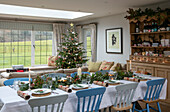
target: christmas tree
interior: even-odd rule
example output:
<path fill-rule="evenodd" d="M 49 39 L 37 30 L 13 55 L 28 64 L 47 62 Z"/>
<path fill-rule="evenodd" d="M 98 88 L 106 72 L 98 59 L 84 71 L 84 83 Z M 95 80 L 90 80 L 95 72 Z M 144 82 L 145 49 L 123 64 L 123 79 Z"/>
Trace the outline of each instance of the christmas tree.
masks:
<path fill-rule="evenodd" d="M 70 24 L 70 28 L 66 31 L 68 31 L 68 34 L 63 34 L 63 38 L 62 36 L 63 42 L 59 44 L 58 54 L 58 58 L 56 62 L 56 65 L 58 69 L 61 68 L 65 69 L 66 68 L 76 68 L 78 64 L 81 65 L 87 62 L 88 61 L 84 55 L 84 53 L 86 53 L 85 49 L 83 47 L 83 43 L 79 43 L 78 40 L 78 36 L 77 38 L 78 34 L 74 31 L 74 25 L 72 24 Z"/>

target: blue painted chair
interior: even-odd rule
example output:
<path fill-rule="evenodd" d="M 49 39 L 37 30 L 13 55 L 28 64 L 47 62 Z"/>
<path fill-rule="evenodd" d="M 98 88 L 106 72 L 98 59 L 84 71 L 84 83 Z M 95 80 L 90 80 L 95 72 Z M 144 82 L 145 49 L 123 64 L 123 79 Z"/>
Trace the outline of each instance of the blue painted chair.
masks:
<path fill-rule="evenodd" d="M 141 111 L 139 112 L 145 111 L 150 112 L 150 109 L 154 109 L 153 110 L 161 112 L 161 109 L 159 103 L 159 98 L 163 85 L 165 81 L 164 77 L 163 79 L 159 79 L 147 81 L 147 88 L 144 99 L 142 100 L 141 101 L 145 103 L 146 103 L 146 109 L 139 110 L 135 108 L 136 102 L 133 104 L 133 109 L 132 107 L 133 111 L 132 109 L 133 112 L 136 111 Z M 158 110 L 157 110 L 154 108 L 148 105 L 151 103 L 157 103 Z"/>
<path fill-rule="evenodd" d="M 71 74 L 71 77 L 73 77 L 78 73 L 76 72 L 75 72 Z M 90 72 L 82 72 L 82 74 L 89 74 L 90 76 Z"/>
<path fill-rule="evenodd" d="M 100 70 L 102 71 L 98 71 L 94 73 L 100 73 L 105 74 L 110 72 L 111 71 L 113 70 Z"/>
<path fill-rule="evenodd" d="M 99 87 L 101 88 L 96 88 L 81 90 L 76 92 L 76 94 L 78 98 L 77 112 L 86 112 L 84 111 L 88 112 L 90 111 L 93 112 L 98 112 L 99 110 L 100 104 L 104 93 L 106 89 L 105 87 Z M 85 103 L 87 98 L 88 99 L 87 108 L 86 106 L 87 110 L 85 110 Z M 80 103 L 82 103 L 82 109 L 80 109 Z M 83 102 L 80 102 L 80 100 L 83 100 Z"/>
<path fill-rule="evenodd" d="M 45 80 L 45 76 L 49 75 L 47 76 L 49 77 L 57 77 L 61 78 L 62 77 L 66 77 L 67 75 L 63 73 L 49 73 L 51 74 L 46 74 L 40 77 Z"/>
<path fill-rule="evenodd" d="M 13 82 L 16 80 L 25 81 L 29 81 L 29 78 L 14 78 L 10 79 L 9 79 L 5 81 L 4 82 L 5 87 L 6 86 L 13 85 Z M 32 79 L 31 80 L 32 82 Z"/>

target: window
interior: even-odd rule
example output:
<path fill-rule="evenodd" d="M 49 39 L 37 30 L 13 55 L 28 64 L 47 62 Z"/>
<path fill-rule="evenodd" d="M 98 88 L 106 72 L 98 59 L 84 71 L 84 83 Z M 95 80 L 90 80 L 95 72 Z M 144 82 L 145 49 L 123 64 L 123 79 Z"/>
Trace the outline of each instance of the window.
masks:
<path fill-rule="evenodd" d="M 47 61 L 49 60 L 47 60 L 50 55 L 52 55 L 52 34 L 54 33 L 50 32 L 40 31 L 36 31 L 35 34 L 35 65 L 40 65 L 47 64 Z"/>
<path fill-rule="evenodd" d="M 84 29 L 84 48 L 85 48 L 87 53 L 86 54 L 86 55 L 90 62 L 92 54 L 91 49 L 91 30 L 89 29 Z M 87 61 L 87 63 L 88 63 L 88 62 Z"/>
<path fill-rule="evenodd" d="M 30 28 L 23 30 L 17 30 L 15 27 L 11 29 L 7 28 L 11 26 L 9 24 L 5 25 L 5 29 L 1 28 L 2 26 L 0 21 L 0 24 L 0 65 L 0 69 L 3 68 L 11 68 L 12 65 L 24 65 L 25 67 L 39 65 L 46 65 L 48 60 L 48 56 L 52 55 L 52 44 L 53 32 L 51 31 L 43 31 L 43 29 L 40 29 L 40 31 L 38 31 L 38 26 L 36 31 L 32 31 L 32 27 L 30 30 Z"/>

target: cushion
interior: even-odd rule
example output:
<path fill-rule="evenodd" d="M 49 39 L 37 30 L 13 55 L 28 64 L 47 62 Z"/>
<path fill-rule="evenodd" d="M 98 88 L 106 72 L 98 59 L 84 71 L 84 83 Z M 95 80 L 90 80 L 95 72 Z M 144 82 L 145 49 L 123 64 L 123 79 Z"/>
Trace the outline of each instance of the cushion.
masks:
<path fill-rule="evenodd" d="M 82 66 L 84 67 L 81 67 L 82 72 L 87 72 L 88 71 L 88 67 L 86 66 Z"/>
<path fill-rule="evenodd" d="M 55 68 L 56 64 L 56 60 L 59 58 L 56 56 L 49 56 L 48 61 L 48 66 L 54 66 Z"/>
<path fill-rule="evenodd" d="M 94 72 L 99 71 L 99 68 L 101 64 L 101 62 L 89 62 L 88 71 L 89 72 Z"/>
<path fill-rule="evenodd" d="M 109 69 L 113 66 L 114 62 L 109 62 L 103 61 L 101 65 L 100 66 L 99 70 L 111 70 Z"/>
<path fill-rule="evenodd" d="M 69 69 L 64 69 L 64 73 L 72 73 L 77 72 L 77 68 L 73 68 Z"/>
<path fill-rule="evenodd" d="M 4 72 L 3 71 L 0 75 L 0 77 L 5 78 L 9 78 L 10 73 Z"/>
<path fill-rule="evenodd" d="M 121 64 L 120 63 L 116 63 L 109 69 L 115 71 L 118 69 L 121 69 Z"/>

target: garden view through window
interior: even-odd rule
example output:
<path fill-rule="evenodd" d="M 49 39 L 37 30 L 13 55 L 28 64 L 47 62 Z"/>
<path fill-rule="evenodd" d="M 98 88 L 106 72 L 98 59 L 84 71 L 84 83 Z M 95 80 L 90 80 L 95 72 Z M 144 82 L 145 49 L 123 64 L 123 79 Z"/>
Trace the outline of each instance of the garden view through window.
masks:
<path fill-rule="evenodd" d="M 24 65 L 25 67 L 32 66 L 32 65 L 31 61 L 34 60 L 34 65 L 40 65 L 47 64 L 47 62 L 48 56 L 52 55 L 52 39 L 53 33 L 50 31 L 38 31 L 20 30 L 14 30 L 4 29 L 0 29 L 0 68 L 11 68 L 12 65 Z M 30 48 L 33 46 L 34 49 Z M 31 55 L 34 54 L 36 55 Z"/>

